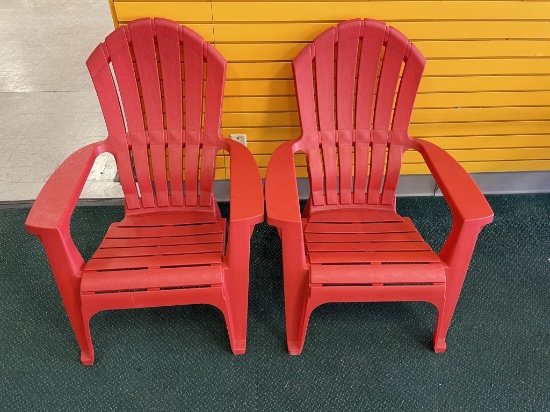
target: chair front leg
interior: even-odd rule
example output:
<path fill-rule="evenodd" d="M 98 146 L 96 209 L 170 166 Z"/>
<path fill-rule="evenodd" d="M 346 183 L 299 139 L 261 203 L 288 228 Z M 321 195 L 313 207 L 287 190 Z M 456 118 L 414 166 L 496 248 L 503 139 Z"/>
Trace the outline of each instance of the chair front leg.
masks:
<path fill-rule="evenodd" d="M 229 318 L 227 323 L 230 339 L 231 347 L 234 354 L 244 354 L 246 350 L 248 307 L 249 273 L 250 253 L 250 240 L 254 226 L 244 221 L 230 222 L 229 229 L 229 237 L 227 254 L 228 272 L 226 278 L 226 286 L 229 299 Z"/>
<path fill-rule="evenodd" d="M 455 222 L 447 240 L 440 252 L 439 256 L 446 266 L 446 297 L 443 312 L 439 312 L 434 338 L 434 350 L 439 353 L 445 351 L 446 347 L 446 337 L 463 285 L 472 256 L 476 241 L 482 227 L 478 224 L 474 222 Z"/>
<path fill-rule="evenodd" d="M 307 302 L 309 287 L 309 272 L 305 263 L 302 228 L 300 223 L 296 223 L 283 228 L 281 231 L 283 268 L 286 334 L 288 352 L 292 355 L 298 355 L 302 352 L 305 340 L 308 319 L 307 306 Z"/>
<path fill-rule="evenodd" d="M 82 315 L 81 308 L 80 288 L 81 276 L 81 269 L 85 262 L 70 237 L 68 226 L 66 229 L 49 230 L 39 235 L 40 240 L 43 244 L 48 259 L 60 294 L 72 328 L 83 356 L 86 357 L 92 350 L 86 335 L 86 329 Z"/>

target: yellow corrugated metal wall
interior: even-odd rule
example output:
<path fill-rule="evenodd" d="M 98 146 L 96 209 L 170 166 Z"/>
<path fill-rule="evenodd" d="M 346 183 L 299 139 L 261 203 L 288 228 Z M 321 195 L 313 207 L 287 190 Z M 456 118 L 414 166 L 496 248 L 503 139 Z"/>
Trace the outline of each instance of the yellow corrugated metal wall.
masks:
<path fill-rule="evenodd" d="M 410 129 L 411 135 L 429 140 L 448 150 L 470 172 L 492 172 L 550 170 L 550 1 L 210 1 L 163 1 L 113 0 L 112 5 L 114 23 L 123 24 L 140 17 L 163 17 L 173 19 L 194 29 L 215 46 L 229 62 L 222 123 L 224 135 L 231 133 L 247 133 L 248 146 L 255 155 L 263 176 L 271 153 L 281 142 L 299 136 L 299 125 L 292 79 L 291 61 L 304 46 L 325 29 L 343 20 L 354 18 L 372 18 L 384 21 L 402 31 L 423 53 L 428 61 L 417 99 Z M 407 152 L 404 161 L 404 174 L 423 174 L 428 172 L 419 155 Z M 299 176 L 305 177 L 305 167 L 299 167 Z M 220 170 L 216 177 L 225 177 L 228 173 Z"/>

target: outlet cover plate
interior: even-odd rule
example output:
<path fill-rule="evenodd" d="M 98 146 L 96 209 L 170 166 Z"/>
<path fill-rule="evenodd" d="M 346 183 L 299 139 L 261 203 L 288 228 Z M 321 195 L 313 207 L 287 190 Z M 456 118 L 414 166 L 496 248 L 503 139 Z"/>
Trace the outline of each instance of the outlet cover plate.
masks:
<path fill-rule="evenodd" d="M 246 134 L 230 134 L 229 137 L 232 140 L 234 140 L 244 145 L 245 146 L 247 146 L 247 138 Z"/>

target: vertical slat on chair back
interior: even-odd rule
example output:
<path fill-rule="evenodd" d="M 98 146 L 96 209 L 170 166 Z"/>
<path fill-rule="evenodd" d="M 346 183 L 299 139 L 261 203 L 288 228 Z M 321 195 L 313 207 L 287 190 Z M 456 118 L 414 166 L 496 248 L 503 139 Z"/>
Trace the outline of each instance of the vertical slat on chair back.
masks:
<path fill-rule="evenodd" d="M 164 98 L 166 102 L 166 122 L 170 183 L 172 205 L 177 206 L 183 206 L 183 131 L 184 125 L 183 98 L 182 59 L 180 53 L 180 44 L 179 25 L 175 22 L 164 20 L 156 20 L 155 25 L 159 56 L 163 80 Z"/>
<path fill-rule="evenodd" d="M 293 63 L 295 82 L 302 129 L 301 146 L 306 155 L 312 193 L 311 197 L 313 206 L 345 204 L 393 204 L 403 153 L 406 148 L 411 112 L 425 62 L 419 51 L 398 31 L 380 22 L 372 20 L 351 20 L 343 23 L 324 32 L 302 51 Z"/>
<path fill-rule="evenodd" d="M 110 143 L 117 161 L 121 182 L 129 209 L 176 206 L 211 206 L 213 199 L 213 185 L 216 153 L 222 147 L 219 133 L 226 63 L 219 53 L 196 33 L 171 21 L 163 19 L 140 19 L 116 30 L 107 37 L 105 43 L 96 49 L 87 62 L 100 101 L 107 125 Z M 137 189 L 133 176 L 137 179 Z"/>

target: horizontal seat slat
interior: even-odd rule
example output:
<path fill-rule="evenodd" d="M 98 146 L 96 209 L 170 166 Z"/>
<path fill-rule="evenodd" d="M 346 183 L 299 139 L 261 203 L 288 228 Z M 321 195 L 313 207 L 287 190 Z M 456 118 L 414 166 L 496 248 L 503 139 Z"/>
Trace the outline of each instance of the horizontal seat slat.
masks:
<path fill-rule="evenodd" d="M 216 221 L 210 212 L 187 212 L 183 213 L 179 212 L 169 212 L 167 213 L 158 213 L 143 215 L 131 215 L 124 218 L 118 225 L 118 227 L 136 227 L 159 226 L 190 225 L 196 224 L 213 223 Z"/>
<path fill-rule="evenodd" d="M 313 252 L 347 251 L 431 251 L 430 247 L 424 242 L 420 241 L 406 242 L 400 242 L 396 241 L 394 242 L 359 242 L 355 243 L 347 242 L 334 243 L 326 242 L 322 242 L 318 243 L 308 242 L 307 247 L 308 251 Z"/>
<path fill-rule="evenodd" d="M 385 241 L 389 242 L 396 241 L 398 242 L 403 241 L 422 241 L 422 237 L 416 232 L 399 232 L 397 233 L 340 233 L 305 233 L 306 242 L 362 242 Z"/>
<path fill-rule="evenodd" d="M 350 265 L 334 266 L 312 265 L 310 269 L 310 281 L 314 284 L 358 284 L 381 283 L 436 283 L 445 282 L 445 273 L 442 264 L 438 263 L 422 265 L 413 264 L 409 265 Z"/>
<path fill-rule="evenodd" d="M 126 257 L 149 256 L 174 255 L 179 254 L 215 253 L 222 253 L 223 244 L 219 243 L 183 245 L 155 246 L 143 247 L 111 248 L 106 248 L 102 246 L 93 256 L 93 258 Z"/>
<path fill-rule="evenodd" d="M 332 223 L 345 222 L 352 223 L 367 222 L 365 223 L 374 222 L 402 222 L 404 219 L 392 211 L 380 210 L 344 210 L 340 211 L 327 211 L 314 213 L 309 218 L 309 222 L 314 223 Z"/>
<path fill-rule="evenodd" d="M 195 235 L 199 235 L 217 233 L 223 233 L 218 222 L 212 223 L 196 225 L 176 226 L 148 227 L 118 227 L 114 230 L 109 230 L 106 235 L 106 238 L 128 238 L 151 237 L 178 236 Z"/>
<path fill-rule="evenodd" d="M 400 232 L 411 232 L 416 230 L 411 225 L 403 221 L 404 222 L 392 223 L 310 223 L 308 224 L 305 230 L 306 233 L 377 233 Z"/>
<path fill-rule="evenodd" d="M 122 238 L 118 239 L 114 238 L 108 238 L 103 241 L 101 245 L 102 247 L 111 248 L 118 248 L 152 246 L 184 245 L 199 244 L 216 243 L 223 242 L 224 238 L 222 233 L 213 233 L 215 234 L 181 236 L 140 238 Z"/>
<path fill-rule="evenodd" d="M 97 270 L 118 270 L 142 268 L 149 268 L 173 266 L 183 266 L 200 265 L 221 264 L 221 253 L 203 253 L 201 254 L 173 255 L 158 256 L 109 258 L 103 259 L 95 258 L 90 260 L 85 266 L 84 271 Z"/>
<path fill-rule="evenodd" d="M 128 271 L 84 272 L 81 284 L 81 293 L 130 290 L 131 289 L 168 288 L 207 285 L 214 285 L 222 283 L 222 269 L 220 265 L 213 265 L 211 266 L 187 267 L 177 268 L 155 269 L 138 270 Z"/>
<path fill-rule="evenodd" d="M 338 252 L 332 251 L 330 252 L 312 252 L 308 254 L 309 259 L 312 264 L 336 264 L 359 263 L 370 263 L 374 262 L 379 263 L 421 263 L 440 262 L 438 256 L 433 251 L 409 251 L 387 252 Z"/>

